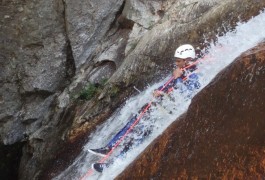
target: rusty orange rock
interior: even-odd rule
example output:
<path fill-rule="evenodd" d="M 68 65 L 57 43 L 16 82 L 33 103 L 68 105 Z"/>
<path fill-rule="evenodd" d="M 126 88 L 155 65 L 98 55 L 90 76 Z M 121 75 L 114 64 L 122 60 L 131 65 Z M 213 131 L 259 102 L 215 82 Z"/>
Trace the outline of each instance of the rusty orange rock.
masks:
<path fill-rule="evenodd" d="M 239 57 L 229 66 L 218 74 L 215 79 L 194 98 L 186 114 L 185 114 L 176 121 L 141 154 L 123 173 L 119 175 L 116 179 L 125 179 L 129 178 L 136 179 L 141 177 L 148 179 L 199 179 L 203 178 L 208 179 L 261 179 L 265 178 L 265 95 L 265 42 L 264 42 L 244 53 Z"/>

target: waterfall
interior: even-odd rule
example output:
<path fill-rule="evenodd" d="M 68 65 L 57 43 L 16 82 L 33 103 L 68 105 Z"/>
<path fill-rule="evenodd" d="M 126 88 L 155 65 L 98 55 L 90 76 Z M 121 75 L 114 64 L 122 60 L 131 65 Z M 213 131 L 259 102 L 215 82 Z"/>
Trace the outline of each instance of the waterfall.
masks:
<path fill-rule="evenodd" d="M 204 42 L 210 44 L 207 55 L 198 65 L 200 80 L 202 86 L 200 90 L 208 84 L 218 73 L 232 62 L 238 56 L 245 51 L 253 47 L 263 40 L 265 39 L 265 12 L 261 12 L 259 15 L 251 19 L 245 23 L 238 23 L 236 27 L 233 31 L 228 32 L 223 36 L 217 37 L 217 42 Z M 105 123 L 97 127 L 97 130 L 88 137 L 89 141 L 83 148 L 83 151 L 69 167 L 54 179 L 79 179 L 91 168 L 91 164 L 100 160 L 100 158 L 87 152 L 87 149 L 92 148 L 99 148 L 105 145 L 111 138 L 116 133 L 127 123 L 129 118 L 133 113 L 137 113 L 142 106 L 152 100 L 152 91 L 157 88 L 167 80 L 170 76 L 163 81 L 158 82 L 147 88 L 142 92 L 126 101 L 124 105 L 118 109 L 112 115 Z M 162 108 L 158 108 L 150 114 L 150 119 L 156 119 L 153 133 L 140 145 L 130 150 L 125 158 L 119 158 L 115 159 L 114 163 L 101 174 L 95 172 L 86 179 L 98 179 L 102 180 L 113 179 L 127 167 L 144 149 L 174 121 L 187 110 L 191 100 L 182 96 L 178 92 L 173 92 L 174 102 L 168 98 L 163 101 Z M 172 110 L 172 114 L 168 112 Z"/>

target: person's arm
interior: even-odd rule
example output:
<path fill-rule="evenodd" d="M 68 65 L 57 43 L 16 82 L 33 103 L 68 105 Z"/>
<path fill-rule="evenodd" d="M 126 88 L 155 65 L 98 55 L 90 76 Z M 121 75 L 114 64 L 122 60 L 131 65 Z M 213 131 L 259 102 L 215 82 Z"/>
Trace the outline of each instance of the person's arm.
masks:
<path fill-rule="evenodd" d="M 164 86 L 160 86 L 157 90 L 154 91 L 153 96 L 156 97 L 160 96 L 162 93 L 167 93 L 171 87 L 172 88 L 174 86 L 176 79 L 180 78 L 182 76 L 183 72 L 180 68 L 177 67 L 177 68 L 173 70 L 173 74 L 172 74 L 174 78 L 174 80 L 165 87 Z M 162 87 L 163 89 L 161 92 Z"/>
<path fill-rule="evenodd" d="M 183 72 L 183 70 L 181 70 L 178 66 L 175 70 L 174 68 L 173 75 L 174 79 L 176 79 L 182 76 Z"/>

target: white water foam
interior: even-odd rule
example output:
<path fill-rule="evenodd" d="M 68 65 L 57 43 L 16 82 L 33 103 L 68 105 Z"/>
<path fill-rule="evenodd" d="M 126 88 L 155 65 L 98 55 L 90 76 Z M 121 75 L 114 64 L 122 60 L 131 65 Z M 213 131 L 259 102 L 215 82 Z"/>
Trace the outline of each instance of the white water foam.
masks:
<path fill-rule="evenodd" d="M 234 31 L 226 33 L 226 35 L 218 38 L 217 43 L 210 43 L 209 53 L 205 59 L 199 65 L 200 83 L 201 81 L 202 88 L 208 84 L 216 75 L 219 72 L 232 62 L 237 57 L 243 52 L 253 47 L 260 42 L 265 39 L 265 12 L 261 12 L 261 14 L 253 18 L 246 23 L 239 23 Z M 132 113 L 136 113 L 144 104 L 152 100 L 152 91 L 158 87 L 166 81 L 165 79 L 163 82 L 158 82 L 136 96 L 129 99 L 123 107 L 119 109 L 103 124 L 97 127 L 97 130 L 89 136 L 89 142 L 85 145 L 81 154 L 76 159 L 74 163 L 58 176 L 53 179 L 75 179 L 77 180 L 89 170 L 92 163 L 97 162 L 99 158 L 87 152 L 87 148 L 98 148 L 104 146 L 127 122 Z M 116 159 L 114 163 L 101 174 L 95 172 L 86 179 L 95 179 L 106 180 L 113 179 L 127 167 L 146 147 L 149 144 L 169 126 L 178 117 L 186 111 L 190 103 L 190 100 L 186 100 L 177 93 L 174 93 L 174 98 L 179 100 L 175 102 L 167 100 L 164 101 L 163 106 L 166 107 L 167 111 L 159 109 L 151 115 L 157 119 L 155 126 L 156 128 L 150 137 L 145 140 L 143 144 L 129 151 L 125 159 Z M 170 109 L 174 110 L 172 115 L 167 112 Z"/>

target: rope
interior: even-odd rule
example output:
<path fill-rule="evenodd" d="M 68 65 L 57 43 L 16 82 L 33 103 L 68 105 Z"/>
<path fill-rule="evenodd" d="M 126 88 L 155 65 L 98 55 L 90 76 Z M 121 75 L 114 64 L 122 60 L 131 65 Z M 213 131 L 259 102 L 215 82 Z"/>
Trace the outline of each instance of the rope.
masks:
<path fill-rule="evenodd" d="M 114 146 L 107 155 L 100 160 L 99 159 L 98 163 L 102 163 L 105 162 L 121 142 L 124 140 L 128 133 L 130 133 L 130 132 L 140 120 L 148 109 L 151 107 L 152 103 L 153 102 L 155 98 L 153 97 L 152 99 L 147 105 L 141 112 L 137 118 L 131 126 L 121 138 Z M 85 175 L 80 178 L 80 180 L 84 180 L 87 177 L 92 175 L 93 173 L 93 169 L 90 169 Z M 174 80 L 174 77 L 171 77 L 163 86 L 159 92 L 162 92 L 167 85 L 173 80 Z M 184 70 L 200 62 L 202 60 L 196 60 L 196 61 L 189 65 L 181 69 Z M 187 78 L 182 79 L 185 81 Z"/>

